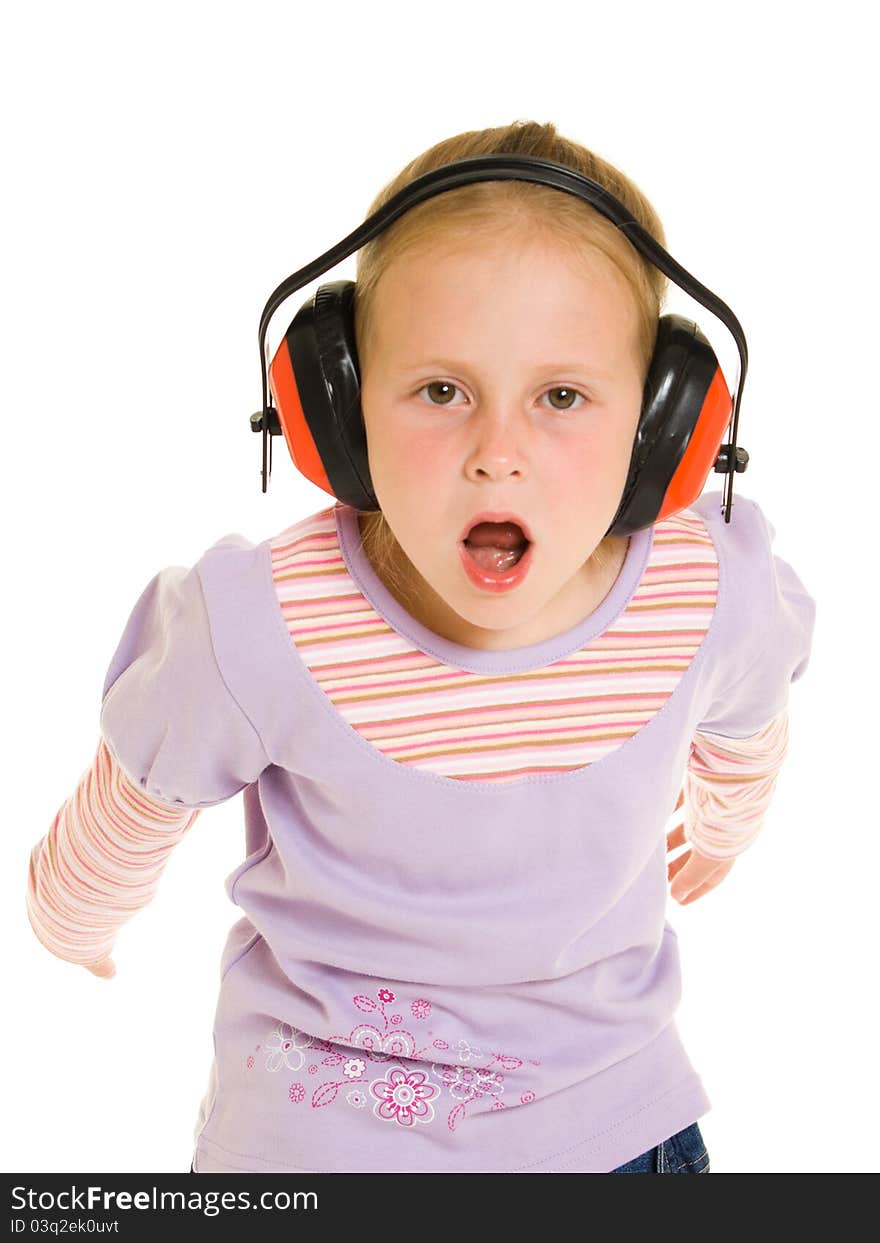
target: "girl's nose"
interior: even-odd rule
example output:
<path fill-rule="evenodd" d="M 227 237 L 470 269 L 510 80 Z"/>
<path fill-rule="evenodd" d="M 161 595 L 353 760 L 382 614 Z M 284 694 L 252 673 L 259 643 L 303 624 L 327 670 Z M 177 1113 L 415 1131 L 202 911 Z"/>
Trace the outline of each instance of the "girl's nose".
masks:
<path fill-rule="evenodd" d="M 479 472 L 490 476 L 503 478 L 513 473 L 524 474 L 526 470 L 525 429 L 521 420 L 506 411 L 491 410 L 480 412 L 472 423 L 472 439 L 468 454 L 468 468 L 470 472 Z"/>

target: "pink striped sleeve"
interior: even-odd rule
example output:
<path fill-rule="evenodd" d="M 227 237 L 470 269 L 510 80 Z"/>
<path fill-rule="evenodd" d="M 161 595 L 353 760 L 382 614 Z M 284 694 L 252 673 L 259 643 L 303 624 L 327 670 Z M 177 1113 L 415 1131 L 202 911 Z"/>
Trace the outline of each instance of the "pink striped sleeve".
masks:
<path fill-rule="evenodd" d="M 755 734 L 744 738 L 734 738 L 698 731 L 691 745 L 684 783 L 684 836 L 700 853 L 712 858 L 725 859 L 738 855 L 754 841 L 762 825 L 788 745 L 788 714 L 786 708 Z"/>
<path fill-rule="evenodd" d="M 151 900 L 171 851 L 194 822 L 200 810 L 164 803 L 148 795 L 129 779 L 101 738 L 92 764 L 55 817 L 49 832 L 31 850 L 27 890 L 27 913 L 34 932 L 43 945 L 59 958 L 82 965 L 95 963 L 109 955 L 120 927 Z"/>

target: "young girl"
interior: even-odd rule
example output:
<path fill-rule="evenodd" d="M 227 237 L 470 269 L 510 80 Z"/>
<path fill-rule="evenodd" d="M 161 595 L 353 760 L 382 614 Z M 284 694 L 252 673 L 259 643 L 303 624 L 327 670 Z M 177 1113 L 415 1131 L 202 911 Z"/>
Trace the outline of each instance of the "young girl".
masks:
<path fill-rule="evenodd" d="M 369 472 L 380 509 L 363 512 L 337 501 L 256 545 L 233 533 L 218 540 L 191 569 L 163 568 L 138 598 L 107 670 L 95 760 L 32 853 L 27 909 L 35 933 L 51 952 L 108 977 L 118 928 L 151 898 L 170 853 L 203 810 L 243 791 L 247 856 L 225 885 L 244 914 L 228 935 L 215 1020 L 215 1056 L 195 1132 L 194 1172 L 708 1172 L 710 1162 L 696 1121 L 711 1105 L 675 1027 L 681 984 L 676 932 L 665 922 L 666 886 L 684 903 L 713 889 L 758 834 L 786 748 L 788 687 L 807 666 L 816 606 L 790 566 L 770 550 L 775 531 L 756 503 L 739 494 L 727 523 L 716 491 L 628 536 L 609 533 L 626 482 L 667 281 L 614 224 L 580 198 L 514 179 L 461 186 L 413 206 L 359 251 L 354 321 Z M 546 125 L 519 123 L 441 141 L 405 168 L 372 205 L 372 213 L 419 175 L 461 158 L 496 153 L 535 155 L 571 167 L 607 187 L 662 246 L 663 226 L 642 194 L 625 175 Z M 670 812 L 681 806 L 683 822 L 664 835 Z"/>

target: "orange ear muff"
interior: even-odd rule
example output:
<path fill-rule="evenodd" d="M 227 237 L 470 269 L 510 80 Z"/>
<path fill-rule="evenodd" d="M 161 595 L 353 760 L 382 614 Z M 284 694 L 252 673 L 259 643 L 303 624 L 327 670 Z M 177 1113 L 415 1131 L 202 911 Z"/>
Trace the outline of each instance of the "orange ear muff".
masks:
<path fill-rule="evenodd" d="M 732 415 L 733 402 L 721 369 L 717 366 L 707 391 L 690 440 L 668 487 L 656 520 L 689 507 L 700 495 L 710 472 L 714 467 Z"/>
<path fill-rule="evenodd" d="M 677 314 L 660 317 L 654 351 L 644 388 L 642 409 L 620 506 L 606 534 L 629 535 L 691 505 L 700 493 L 707 477 L 715 465 L 734 406 L 714 350 L 695 322 Z"/>
<path fill-rule="evenodd" d="M 354 327 L 355 282 L 344 280 L 323 284 L 296 314 L 270 364 L 268 377 L 284 438 L 296 466 L 316 486 L 353 508 L 368 511 L 379 509 L 369 474 L 366 435 L 360 403 L 360 379 Z"/>
<path fill-rule="evenodd" d="M 304 412 L 291 358 L 288 341 L 286 336 L 280 344 L 271 362 L 269 370 L 269 382 L 282 431 L 289 451 L 298 470 L 315 485 L 332 495 L 333 492 Z"/>
<path fill-rule="evenodd" d="M 298 470 L 315 484 L 333 495 L 333 491 L 312 434 L 308 429 L 308 424 L 293 369 L 290 348 L 285 337 L 278 348 L 268 370 L 268 380 L 278 413 L 278 420 L 290 454 Z"/>

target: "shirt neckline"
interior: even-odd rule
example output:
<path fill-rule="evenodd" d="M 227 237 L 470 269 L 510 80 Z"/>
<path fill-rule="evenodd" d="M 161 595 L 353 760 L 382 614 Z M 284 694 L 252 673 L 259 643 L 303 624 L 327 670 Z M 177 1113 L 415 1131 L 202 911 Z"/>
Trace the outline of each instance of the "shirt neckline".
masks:
<path fill-rule="evenodd" d="M 505 673 L 526 671 L 543 667 L 581 648 L 592 639 L 603 632 L 624 609 L 642 578 L 653 544 L 653 526 L 639 530 L 631 536 L 623 565 L 609 592 L 592 612 L 571 628 L 538 643 L 502 650 L 485 650 L 455 643 L 437 634 L 419 622 L 396 600 L 375 572 L 364 550 L 355 509 L 337 501 L 333 508 L 340 550 L 349 574 L 376 612 L 394 629 L 420 649 L 446 664 L 476 673 Z"/>

